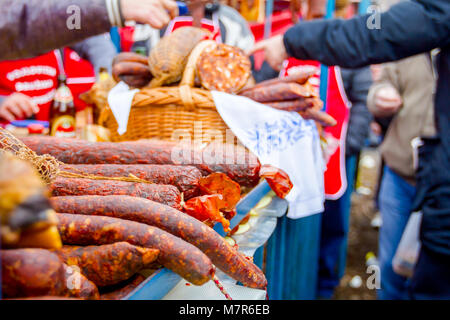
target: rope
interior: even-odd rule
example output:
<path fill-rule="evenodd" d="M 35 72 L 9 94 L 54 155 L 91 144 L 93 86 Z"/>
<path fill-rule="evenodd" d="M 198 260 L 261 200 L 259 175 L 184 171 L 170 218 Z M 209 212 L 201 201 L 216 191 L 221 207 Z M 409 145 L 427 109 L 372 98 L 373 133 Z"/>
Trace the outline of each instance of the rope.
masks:
<path fill-rule="evenodd" d="M 217 287 L 226 298 L 228 300 L 233 300 L 229 294 L 227 292 L 223 286 L 220 282 L 216 275 L 213 276 L 213 281 Z"/>
<path fill-rule="evenodd" d="M 152 184 L 153 182 L 139 178 L 131 174 L 126 177 L 107 177 L 88 174 L 77 169 L 74 168 L 70 169 L 76 172 L 65 171 L 60 168 L 66 164 L 47 154 L 43 155 L 38 155 L 21 141 L 8 131 L 0 127 L 0 148 L 4 151 L 11 152 L 20 159 L 27 161 L 33 164 L 38 171 L 42 179 L 48 184 L 49 184 L 59 176 L 70 178 L 81 178 L 95 180 L 110 180 L 131 182 Z"/>

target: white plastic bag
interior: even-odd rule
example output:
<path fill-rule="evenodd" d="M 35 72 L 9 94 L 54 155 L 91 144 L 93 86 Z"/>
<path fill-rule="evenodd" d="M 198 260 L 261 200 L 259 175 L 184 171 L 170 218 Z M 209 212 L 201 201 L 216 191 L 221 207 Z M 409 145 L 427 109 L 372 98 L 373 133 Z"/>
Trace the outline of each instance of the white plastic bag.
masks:
<path fill-rule="evenodd" d="M 400 242 L 395 255 L 393 259 L 393 270 L 398 274 L 407 277 L 411 277 L 413 273 L 415 265 L 417 261 L 421 245 L 419 238 L 419 231 L 422 218 L 422 212 L 413 212 L 410 217 L 404 231 Z"/>

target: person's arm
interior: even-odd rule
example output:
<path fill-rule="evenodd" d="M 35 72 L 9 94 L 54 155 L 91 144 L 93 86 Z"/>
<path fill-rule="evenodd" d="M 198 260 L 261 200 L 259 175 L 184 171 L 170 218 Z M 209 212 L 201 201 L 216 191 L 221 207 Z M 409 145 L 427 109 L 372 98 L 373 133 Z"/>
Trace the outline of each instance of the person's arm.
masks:
<path fill-rule="evenodd" d="M 109 33 L 104 34 L 88 38 L 70 47 L 78 53 L 81 57 L 86 59 L 92 64 L 97 75 L 101 66 L 107 69 L 111 74 L 112 62 L 117 53 L 116 49 L 114 45 L 111 40 Z"/>
<path fill-rule="evenodd" d="M 408 1 L 397 4 L 379 16 L 379 29 L 371 29 L 367 26 L 372 21 L 369 15 L 362 16 L 347 20 L 319 20 L 300 23 L 287 31 L 284 36 L 284 44 L 288 55 L 303 60 L 311 59 L 318 60 L 327 65 L 339 65 L 345 67 L 354 67 L 396 60 L 423 52 L 429 51 L 437 47 L 444 47 L 450 45 L 450 0 L 423 0 L 419 1 Z"/>
<path fill-rule="evenodd" d="M 3 0 L 0 5 L 0 11 L 2 18 L 0 21 L 0 39 L 3 39 L 0 49 L 0 59 L 4 60 L 11 59 L 23 58 L 41 54 L 51 50 L 97 34 L 107 32 L 111 26 L 106 5 L 104 0 L 73 0 L 69 1 L 53 0 L 44 1 L 40 0 Z M 74 13 L 67 8 L 72 5 L 80 10 L 80 28 L 70 30 L 68 24 L 71 28 L 76 21 L 68 19 Z"/>
<path fill-rule="evenodd" d="M 108 32 L 112 25 L 121 25 L 124 20 L 134 20 L 160 29 L 179 13 L 176 3 L 171 0 L 38 0 L 2 0 L 0 4 L 0 37 L 1 41 L 0 52 L 0 60 L 24 58 L 38 55 L 54 49 L 69 45 L 95 35 Z"/>
<path fill-rule="evenodd" d="M 383 65 L 380 77 L 371 87 L 367 99 L 367 106 L 370 112 L 377 118 L 386 118 L 391 117 L 396 114 L 402 105 L 402 101 L 401 94 L 402 90 L 400 86 L 398 75 L 397 61 L 392 63 L 387 63 Z"/>

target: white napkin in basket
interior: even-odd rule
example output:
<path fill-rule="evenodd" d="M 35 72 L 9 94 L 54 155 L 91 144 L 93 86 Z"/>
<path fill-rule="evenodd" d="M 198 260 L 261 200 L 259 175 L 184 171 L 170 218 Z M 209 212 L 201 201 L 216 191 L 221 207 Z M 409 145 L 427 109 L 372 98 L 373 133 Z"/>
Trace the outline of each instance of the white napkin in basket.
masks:
<path fill-rule="evenodd" d="M 122 135 L 127 131 L 127 127 L 132 101 L 135 95 L 140 89 L 136 89 L 130 90 L 129 86 L 121 80 L 114 88 L 113 87 L 110 91 L 107 98 L 109 106 L 118 124 L 117 132 Z"/>
<path fill-rule="evenodd" d="M 323 182 L 325 166 L 320 144 L 320 139 L 314 121 L 303 119 L 298 113 L 278 110 L 241 96 L 232 95 L 221 92 L 211 91 L 217 109 L 223 120 L 243 144 L 259 158 L 261 164 L 270 164 L 285 171 L 289 176 L 293 184 L 293 188 L 287 196 L 289 207 L 288 217 L 295 219 L 322 212 L 324 208 L 324 182 Z"/>

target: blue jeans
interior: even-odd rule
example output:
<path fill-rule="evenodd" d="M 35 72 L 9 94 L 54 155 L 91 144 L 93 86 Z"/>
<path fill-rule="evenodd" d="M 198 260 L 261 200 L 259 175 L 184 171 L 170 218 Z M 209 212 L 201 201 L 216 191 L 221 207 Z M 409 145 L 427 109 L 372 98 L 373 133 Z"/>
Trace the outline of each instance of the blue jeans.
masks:
<path fill-rule="evenodd" d="M 319 265 L 318 290 L 318 297 L 323 298 L 330 299 L 339 283 L 345 271 L 347 250 L 347 241 L 350 221 L 351 195 L 353 191 L 355 177 L 357 169 L 357 155 L 346 157 L 346 171 L 348 186 L 342 197 L 337 200 L 327 200 L 325 203 L 325 210 L 322 216 Z"/>
<path fill-rule="evenodd" d="M 392 261 L 411 213 L 412 207 L 412 202 L 416 192 L 416 188 L 394 172 L 389 167 L 385 166 L 381 186 L 379 197 L 379 207 L 382 219 L 382 224 L 379 235 L 379 259 L 381 278 L 381 289 L 378 290 L 378 298 L 384 300 L 400 300 L 409 299 L 407 278 L 399 275 L 394 272 L 392 266 Z"/>

